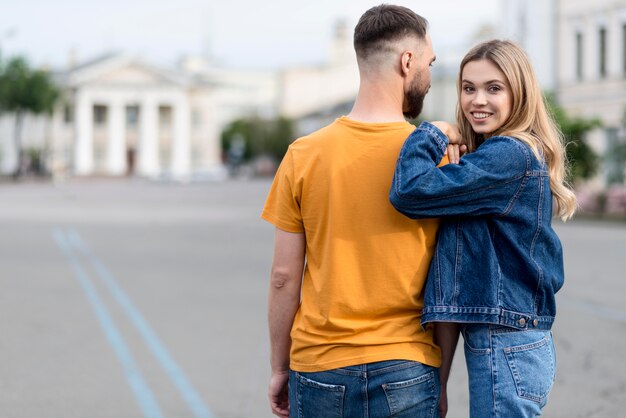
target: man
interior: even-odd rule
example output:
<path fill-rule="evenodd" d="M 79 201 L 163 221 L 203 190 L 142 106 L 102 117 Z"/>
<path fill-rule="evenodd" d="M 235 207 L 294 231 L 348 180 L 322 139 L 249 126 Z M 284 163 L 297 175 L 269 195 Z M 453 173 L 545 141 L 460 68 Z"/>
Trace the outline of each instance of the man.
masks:
<path fill-rule="evenodd" d="M 268 319 L 270 332 L 272 375 L 268 392 L 273 413 L 282 417 L 372 417 L 432 417 L 438 408 L 440 351 L 433 341 L 432 330 L 420 328 L 423 286 L 431 258 L 438 225 L 437 220 L 413 221 L 399 214 L 389 203 L 388 196 L 398 154 L 405 139 L 415 128 L 403 118 L 418 116 L 430 84 L 430 66 L 435 59 L 426 20 L 404 6 L 380 5 L 369 10 L 361 17 L 355 29 L 354 42 L 360 74 L 360 88 L 352 111 L 328 126 L 294 142 L 285 155 L 269 193 L 262 217 L 276 226 L 274 256 L 270 281 Z"/>

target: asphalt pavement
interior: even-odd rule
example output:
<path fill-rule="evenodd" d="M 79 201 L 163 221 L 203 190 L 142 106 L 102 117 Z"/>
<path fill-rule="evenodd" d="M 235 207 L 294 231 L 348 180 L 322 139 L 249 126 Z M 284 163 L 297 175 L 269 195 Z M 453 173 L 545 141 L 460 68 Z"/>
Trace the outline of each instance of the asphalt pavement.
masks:
<path fill-rule="evenodd" d="M 270 183 L 266 180 L 187 184 L 152 183 L 138 180 L 89 180 L 60 183 L 0 184 L 0 418 L 257 418 L 271 417 L 265 396 L 269 374 L 266 316 L 267 283 L 272 253 L 273 227 L 258 218 Z M 566 225 L 555 223 L 565 247 L 566 283 L 557 300 L 559 310 L 554 330 L 558 364 L 557 381 L 544 417 L 621 417 L 626 409 L 626 309 L 626 224 L 576 221 Z M 450 418 L 468 417 L 466 379 L 461 349 L 457 354 L 450 386 Z"/>

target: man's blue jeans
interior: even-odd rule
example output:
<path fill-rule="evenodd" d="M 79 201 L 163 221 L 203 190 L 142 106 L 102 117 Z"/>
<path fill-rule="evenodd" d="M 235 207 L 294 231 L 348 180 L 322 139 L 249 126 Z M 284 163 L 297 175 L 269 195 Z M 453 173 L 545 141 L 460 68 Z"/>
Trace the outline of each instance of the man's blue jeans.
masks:
<path fill-rule="evenodd" d="M 462 330 L 469 381 L 470 397 L 470 417 L 475 418 L 527 418 L 540 416 L 554 382 L 556 370 L 556 362 L 554 346 L 551 332 L 542 330 L 517 330 L 512 328 L 492 325 L 471 324 L 462 326 Z"/>
<path fill-rule="evenodd" d="M 440 392 L 439 369 L 416 362 L 400 360 L 394 360 L 353 366 L 315 373 L 290 372 L 289 386 L 290 418 L 384 418 L 393 416 L 399 418 L 435 418 L 440 416 L 438 407 Z"/>

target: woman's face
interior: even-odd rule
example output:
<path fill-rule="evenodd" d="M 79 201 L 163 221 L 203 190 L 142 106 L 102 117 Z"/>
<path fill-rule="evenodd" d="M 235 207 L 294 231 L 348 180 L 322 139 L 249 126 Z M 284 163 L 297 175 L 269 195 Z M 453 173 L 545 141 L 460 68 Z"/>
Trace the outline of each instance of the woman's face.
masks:
<path fill-rule="evenodd" d="M 512 96 L 510 87 L 503 72 L 489 60 L 483 59 L 469 62 L 462 69 L 460 101 L 462 111 L 476 133 L 490 136 L 493 132 L 502 127 L 509 117 L 512 109 Z"/>

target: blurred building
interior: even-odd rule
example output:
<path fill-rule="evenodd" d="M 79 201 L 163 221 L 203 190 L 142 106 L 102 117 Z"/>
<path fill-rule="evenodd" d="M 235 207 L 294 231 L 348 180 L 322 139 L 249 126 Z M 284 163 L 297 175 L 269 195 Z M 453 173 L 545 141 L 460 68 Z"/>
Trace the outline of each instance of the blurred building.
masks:
<path fill-rule="evenodd" d="M 556 47 L 556 0 L 501 0 L 502 16 L 499 32 L 499 38 L 513 40 L 524 48 L 533 64 L 539 82 L 543 89 L 550 91 L 554 91 L 556 84 L 556 64 L 557 60 Z"/>
<path fill-rule="evenodd" d="M 557 20 L 558 24 L 557 41 L 558 50 L 557 73 L 557 88 L 558 100 L 570 115 L 601 119 L 602 127 L 595 130 L 588 135 L 588 141 L 603 158 L 603 171 L 594 183 L 598 187 L 608 184 L 623 184 L 625 175 L 626 119 L 626 0 L 557 0 Z"/>
<path fill-rule="evenodd" d="M 114 53 L 55 74 L 56 80 L 62 91 L 62 99 L 51 117 L 29 115 L 24 123 L 23 148 L 42 150 L 46 166 L 54 175 L 116 176 L 135 175 L 152 178 L 188 179 L 197 176 L 219 176 L 222 169 L 220 138 L 222 125 L 233 119 L 248 114 L 272 116 L 275 111 L 276 76 L 272 73 L 228 71 L 211 67 L 202 59 L 186 58 L 176 70 L 169 70 L 146 63 L 136 58 Z M 3 172 L 13 172 L 17 157 L 11 140 L 3 144 Z M 9 116 L 0 121 L 0 128 L 4 138 L 12 138 L 12 127 Z"/>
<path fill-rule="evenodd" d="M 336 24 L 333 42 L 330 47 L 328 61 L 315 67 L 295 68 L 285 69 L 279 73 L 280 85 L 278 100 L 278 110 L 280 114 L 292 119 L 300 119 L 344 104 L 353 102 L 359 87 L 359 76 L 355 53 L 352 43 L 352 35 L 346 23 L 342 21 Z"/>
<path fill-rule="evenodd" d="M 625 175 L 626 121 L 626 0 L 502 0 L 503 17 L 501 31 L 502 37 L 514 40 L 524 47 L 532 61 L 541 85 L 545 90 L 555 92 L 558 102 L 571 117 L 596 118 L 602 122 L 602 126 L 587 134 L 587 141 L 602 158 L 601 172 L 589 185 L 599 189 L 612 184 L 623 184 Z"/>
<path fill-rule="evenodd" d="M 230 69 L 217 66 L 205 57 L 195 56 L 183 58 L 176 69 L 165 69 L 122 54 L 107 55 L 56 73 L 55 78 L 62 91 L 62 99 L 51 117 L 27 115 L 23 127 L 23 148 L 41 152 L 46 168 L 56 175 L 103 176 L 137 175 L 142 177 L 184 179 L 217 175 L 222 171 L 221 133 L 224 127 L 235 119 L 249 117 L 273 118 L 282 115 L 297 120 L 304 120 L 307 116 L 354 101 L 358 87 L 358 72 L 351 39 L 345 23 L 338 23 L 327 63 L 311 68 L 291 68 L 279 71 L 247 71 Z M 1 172 L 8 173 L 14 172 L 18 158 L 13 142 L 13 115 L 3 115 L 0 119 L 0 154 L 2 159 Z"/>

